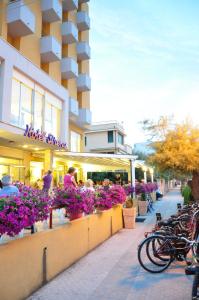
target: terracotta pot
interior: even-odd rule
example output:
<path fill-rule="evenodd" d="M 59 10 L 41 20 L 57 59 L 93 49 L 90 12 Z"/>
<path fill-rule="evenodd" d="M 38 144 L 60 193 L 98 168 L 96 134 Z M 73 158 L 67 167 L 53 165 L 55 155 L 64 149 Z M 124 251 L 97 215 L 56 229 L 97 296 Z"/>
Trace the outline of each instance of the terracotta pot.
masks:
<path fill-rule="evenodd" d="M 69 217 L 70 219 L 70 221 L 77 219 L 82 217 L 83 213 L 81 212 L 73 212 L 75 213 L 71 213 Z"/>
<path fill-rule="evenodd" d="M 136 207 L 131 207 L 133 208 L 123 208 L 124 225 L 124 227 L 127 229 L 131 229 L 135 228 L 136 211 Z"/>
<path fill-rule="evenodd" d="M 147 214 L 147 212 L 148 202 L 146 201 L 140 201 L 139 199 L 138 203 L 139 211 L 139 215 L 142 215 L 140 216 L 145 215 Z"/>

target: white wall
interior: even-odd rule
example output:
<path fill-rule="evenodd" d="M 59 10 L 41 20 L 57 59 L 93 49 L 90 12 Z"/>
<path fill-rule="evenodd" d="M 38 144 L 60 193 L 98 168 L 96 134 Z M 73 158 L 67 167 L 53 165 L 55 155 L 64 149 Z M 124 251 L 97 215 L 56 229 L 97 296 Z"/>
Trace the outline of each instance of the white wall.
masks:
<path fill-rule="evenodd" d="M 100 149 L 115 148 L 115 144 L 113 143 L 108 143 L 108 136 L 107 132 L 95 132 L 97 133 L 92 133 L 86 134 L 87 140 L 87 146 L 85 148 L 86 152 L 88 152 L 94 149 Z"/>
<path fill-rule="evenodd" d="M 112 143 L 108 143 L 108 132 L 106 131 L 98 131 L 100 132 L 96 132 L 86 133 L 87 141 L 87 146 L 85 147 L 85 151 L 88 152 L 92 151 L 96 149 L 105 149 L 108 151 L 113 151 L 116 149 L 114 148 L 121 150 L 121 152 L 126 152 L 125 146 L 118 143 L 117 131 L 115 136 L 115 132 L 113 133 L 114 135 L 114 142 Z M 116 137 L 116 145 L 115 143 L 115 139 Z"/>

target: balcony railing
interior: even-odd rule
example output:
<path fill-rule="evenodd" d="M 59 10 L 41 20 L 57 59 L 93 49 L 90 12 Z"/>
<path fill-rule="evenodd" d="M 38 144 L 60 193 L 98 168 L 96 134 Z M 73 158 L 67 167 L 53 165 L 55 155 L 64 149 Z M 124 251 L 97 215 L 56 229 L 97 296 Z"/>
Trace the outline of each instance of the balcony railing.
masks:
<path fill-rule="evenodd" d="M 20 37 L 29 35 L 34 33 L 35 31 L 35 16 L 30 9 L 24 2 L 23 0 L 20 0 L 16 2 L 10 2 L 7 7 L 7 16 L 8 34 L 13 37 Z"/>
<path fill-rule="evenodd" d="M 79 4 L 85 3 L 91 1 L 89 0 L 79 0 Z"/>
<path fill-rule="evenodd" d="M 79 111 L 79 116 L 78 121 L 79 125 L 86 128 L 91 125 L 92 119 L 92 114 L 90 110 L 85 108 L 80 108 Z"/>
<path fill-rule="evenodd" d="M 91 80 L 88 74 L 79 74 L 78 78 L 77 79 L 77 88 L 78 92 L 90 91 L 91 89 Z"/>
<path fill-rule="evenodd" d="M 42 17 L 44 22 L 50 23 L 58 21 L 62 19 L 62 6 L 59 0 L 42 0 L 41 5 L 42 13 Z"/>
<path fill-rule="evenodd" d="M 78 40 L 78 30 L 74 23 L 70 22 L 64 22 L 62 25 L 61 32 L 62 30 L 62 40 L 63 44 L 67 44 L 76 43 Z"/>
<path fill-rule="evenodd" d="M 91 29 L 90 28 L 90 19 L 88 13 L 84 11 L 81 11 L 77 13 L 77 26 L 79 31 L 83 31 Z"/>
<path fill-rule="evenodd" d="M 45 36 L 41 38 L 40 43 L 40 48 L 41 60 L 43 63 L 47 63 L 61 60 L 61 46 L 59 42 L 52 36 Z"/>
<path fill-rule="evenodd" d="M 61 61 L 61 66 L 62 78 L 64 79 L 68 79 L 77 78 L 78 76 L 78 65 L 76 61 L 72 58 L 66 57 L 68 58 L 63 58 Z"/>
<path fill-rule="evenodd" d="M 78 101 L 73 98 L 70 97 L 69 108 L 69 117 L 71 121 L 76 121 L 79 115 L 79 106 Z"/>
<path fill-rule="evenodd" d="M 63 10 L 66 11 L 70 11 L 77 10 L 78 6 L 78 0 L 63 0 Z"/>
<path fill-rule="evenodd" d="M 78 43 L 77 44 L 77 57 L 78 61 L 86 60 L 90 59 L 90 47 L 88 43 L 86 42 L 80 42 Z"/>

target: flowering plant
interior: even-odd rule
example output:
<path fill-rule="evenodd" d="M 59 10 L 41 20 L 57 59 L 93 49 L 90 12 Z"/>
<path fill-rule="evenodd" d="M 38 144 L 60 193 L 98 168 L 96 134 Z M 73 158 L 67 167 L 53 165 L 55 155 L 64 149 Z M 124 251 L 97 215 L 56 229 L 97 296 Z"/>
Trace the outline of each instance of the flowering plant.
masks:
<path fill-rule="evenodd" d="M 65 207 L 67 211 L 69 214 L 80 213 L 84 212 L 87 214 L 92 213 L 94 209 L 94 197 L 93 192 L 89 191 L 81 191 L 81 190 L 74 187 L 66 189 L 62 189 L 58 188 L 54 189 L 53 204 L 53 206 L 60 207 Z"/>
<path fill-rule="evenodd" d="M 133 192 L 134 194 L 135 188 L 129 184 L 127 185 L 126 185 L 123 187 L 127 197 L 128 196 L 130 196 Z"/>
<path fill-rule="evenodd" d="M 109 196 L 112 202 L 112 206 L 113 205 L 121 204 L 125 202 L 127 196 L 126 195 L 125 191 L 123 187 L 119 185 L 115 185 L 111 187 L 108 191 Z"/>
<path fill-rule="evenodd" d="M 113 205 L 121 204 L 125 202 L 126 198 L 126 193 L 124 189 L 124 188 L 119 185 L 115 185 L 106 190 L 106 191 L 101 187 L 96 190 L 95 195 L 95 207 L 99 209 L 108 209 L 112 208 Z"/>
<path fill-rule="evenodd" d="M 110 195 L 108 191 L 106 191 L 101 187 L 99 187 L 94 194 L 94 196 L 95 208 L 100 209 L 108 209 L 112 208 L 112 201 L 109 195 Z"/>
<path fill-rule="evenodd" d="M 49 207 L 51 203 L 49 197 L 40 190 L 36 190 L 26 186 L 21 185 L 20 194 L 16 196 L 4 197 L 2 196 L 0 199 L 0 235 L 5 234 L 10 235 L 8 236 L 13 236 L 17 235 L 20 231 L 26 227 L 32 226 L 35 222 L 42 221 L 48 218 L 49 212 Z"/>

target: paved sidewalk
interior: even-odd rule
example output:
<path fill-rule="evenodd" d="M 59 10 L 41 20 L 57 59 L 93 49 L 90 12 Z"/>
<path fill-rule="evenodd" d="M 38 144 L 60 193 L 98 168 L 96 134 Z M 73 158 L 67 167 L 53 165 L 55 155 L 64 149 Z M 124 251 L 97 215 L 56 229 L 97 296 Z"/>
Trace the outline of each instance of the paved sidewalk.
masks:
<path fill-rule="evenodd" d="M 134 230 L 122 230 L 71 267 L 57 277 L 29 298 L 28 300 L 168 300 L 186 300 L 191 299 L 191 292 L 192 278 L 184 276 L 184 265 L 175 264 L 171 266 L 169 270 L 161 274 L 150 274 L 144 271 L 139 265 L 137 258 L 137 247 L 139 243 L 143 238 L 144 232 L 149 229 L 155 220 L 155 213 L 149 215 L 144 223 L 137 223 L 137 228 Z M 182 200 L 178 190 L 174 190 L 161 200 L 155 204 L 156 211 L 161 212 L 164 217 L 168 216 L 176 212 L 176 204 Z"/>

